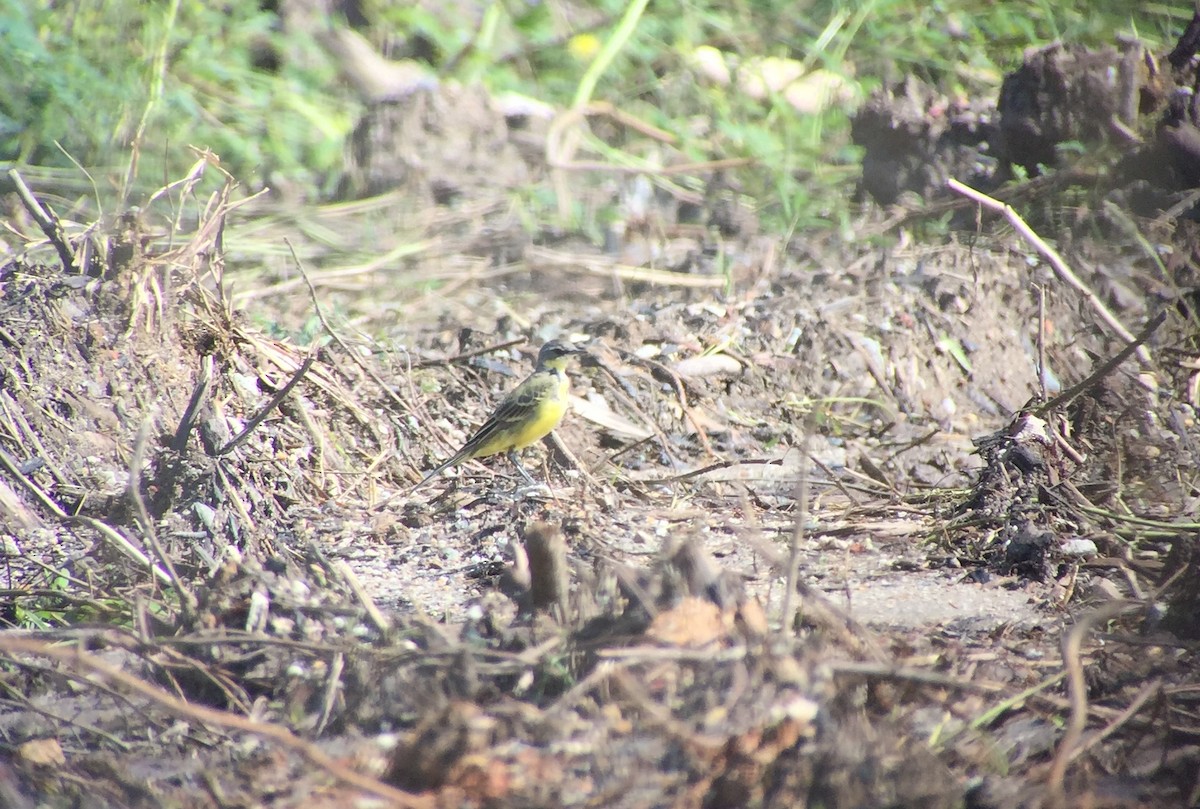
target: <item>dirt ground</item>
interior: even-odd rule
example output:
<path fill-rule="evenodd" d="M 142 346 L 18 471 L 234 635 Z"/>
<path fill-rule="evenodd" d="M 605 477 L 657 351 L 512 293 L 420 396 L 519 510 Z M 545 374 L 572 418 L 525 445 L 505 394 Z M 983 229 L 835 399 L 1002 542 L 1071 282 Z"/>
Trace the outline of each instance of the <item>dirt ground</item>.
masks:
<path fill-rule="evenodd" d="M 398 220 L 421 247 L 378 267 L 335 269 L 306 241 L 303 273 L 289 257 L 248 269 L 238 257 L 238 234 L 282 219 L 267 201 L 239 207 L 235 190 L 196 200 L 186 239 L 171 238 L 159 209 L 73 237 L 77 272 L 66 271 L 14 198 L 6 219 L 29 238 L 1 263 L 0 507 L 6 531 L 0 670 L 0 806 L 470 806 L 1153 807 L 1197 805 L 1200 786 L 1193 547 L 1197 536 L 1197 322 L 1187 278 L 1194 246 L 1185 221 L 1141 221 L 1142 239 L 1099 217 L 1073 222 L 1057 242 L 1082 283 L 1073 287 L 1038 248 L 999 217 L 948 229 L 866 205 L 850 239 L 763 232 L 750 202 L 717 189 L 700 199 L 651 178 L 549 168 L 535 150 L 538 123 L 503 118 L 479 92 L 424 87 L 419 103 L 371 116 L 423 159 L 397 180 L 359 163 L 361 174 L 396 189 L 358 220 L 341 207 L 304 212 L 307 223 L 372 239 L 380 218 Z M 503 459 L 464 464 L 413 495 L 411 486 L 458 447 L 554 336 L 586 348 L 572 374 L 574 404 L 551 445 L 531 447 L 524 460 L 548 488 L 525 494 Z M 608 250 L 580 237 L 531 228 L 506 193 L 532 178 L 580 201 L 637 199 Z M 468 122 L 489 137 L 440 139 L 448 121 Z"/>

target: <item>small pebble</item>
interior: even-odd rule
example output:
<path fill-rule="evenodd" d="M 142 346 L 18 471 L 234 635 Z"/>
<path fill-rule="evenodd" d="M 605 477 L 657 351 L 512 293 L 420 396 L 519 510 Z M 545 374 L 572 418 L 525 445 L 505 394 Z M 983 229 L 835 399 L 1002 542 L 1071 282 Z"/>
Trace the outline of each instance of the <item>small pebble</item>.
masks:
<path fill-rule="evenodd" d="M 1088 539 L 1074 538 L 1063 542 L 1060 546 L 1060 551 L 1063 556 L 1072 557 L 1088 557 L 1097 555 L 1098 549 L 1094 541 Z"/>

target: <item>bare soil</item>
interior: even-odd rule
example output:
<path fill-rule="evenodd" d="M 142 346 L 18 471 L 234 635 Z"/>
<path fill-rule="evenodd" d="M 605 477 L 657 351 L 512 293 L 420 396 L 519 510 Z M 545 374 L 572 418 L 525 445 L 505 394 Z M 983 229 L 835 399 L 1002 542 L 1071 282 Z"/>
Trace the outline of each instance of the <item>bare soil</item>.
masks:
<path fill-rule="evenodd" d="M 424 102 L 378 115 L 408 149 L 448 149 L 421 162 L 438 176 L 409 173 L 390 210 L 437 247 L 361 273 L 240 277 L 216 239 L 226 225 L 278 212 L 234 209 L 225 192 L 210 199 L 186 243 L 168 241 L 155 211 L 88 238 L 125 247 L 99 251 L 93 274 L 67 274 L 44 245 L 14 250 L 1 264 L 0 505 L 6 536 L 0 665 L 0 804 L 7 806 L 785 806 L 861 807 L 1190 806 L 1198 795 L 1194 558 L 1197 527 L 1196 315 L 1188 296 L 1135 239 L 1074 237 L 1066 256 L 1095 298 L 1064 283 L 1029 242 L 995 222 L 924 240 L 866 213 L 852 241 L 764 234 L 744 201 L 714 192 L 703 210 L 663 192 L 608 252 L 577 236 L 531 231 L 504 197 L 506 183 L 565 180 L 518 147 L 531 131 L 517 125 L 500 140 L 483 94 L 424 89 Z M 470 463 L 410 495 L 421 474 L 455 449 L 522 374 L 542 341 L 562 335 L 587 347 L 572 375 L 577 403 L 552 442 L 525 455 L 548 490 L 524 495 L 503 460 Z M 1096 316 L 1100 300 L 1134 333 L 1165 312 L 1142 349 L 1048 409 L 1044 399 L 1081 382 L 1129 343 Z M 568 185 L 584 202 L 642 188 L 607 177 Z M 1157 222 L 1165 251 L 1191 256 L 1186 227 Z M 490 137 L 442 139 L 446 115 L 490 129 Z M 268 335 L 264 321 L 296 331 L 319 315 L 314 341 Z M 483 177 L 496 154 L 523 164 Z M 8 217 L 17 232 L 35 233 L 15 203 Z"/>

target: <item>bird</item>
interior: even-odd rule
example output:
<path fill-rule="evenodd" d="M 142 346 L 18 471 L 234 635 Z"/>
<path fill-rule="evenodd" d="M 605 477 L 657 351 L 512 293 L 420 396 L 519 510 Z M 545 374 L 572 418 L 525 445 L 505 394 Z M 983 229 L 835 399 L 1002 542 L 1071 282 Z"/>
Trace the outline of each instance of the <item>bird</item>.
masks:
<path fill-rule="evenodd" d="M 457 452 L 426 475 L 411 491 L 417 491 L 442 472 L 469 460 L 504 453 L 520 474 L 531 485 L 538 485 L 519 460 L 516 452 L 542 439 L 558 426 L 567 411 L 569 384 L 565 369 L 570 357 L 583 352 L 570 343 L 562 340 L 551 340 L 541 347 L 532 373 L 510 392 L 491 415 Z"/>

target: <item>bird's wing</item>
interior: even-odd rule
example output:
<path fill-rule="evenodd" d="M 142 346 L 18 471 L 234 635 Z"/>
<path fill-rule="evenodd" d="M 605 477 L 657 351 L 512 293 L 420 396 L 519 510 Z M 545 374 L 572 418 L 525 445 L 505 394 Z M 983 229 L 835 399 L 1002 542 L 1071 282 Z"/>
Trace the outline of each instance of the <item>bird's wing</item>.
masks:
<path fill-rule="evenodd" d="M 509 450 L 513 446 L 506 446 L 515 438 L 520 426 L 535 416 L 539 404 L 554 387 L 555 381 L 552 375 L 533 374 L 506 397 L 494 412 L 464 446 L 463 451 L 469 453 L 468 457 L 479 457 Z"/>
<path fill-rule="evenodd" d="M 473 458 L 505 452 L 514 448 L 521 431 L 520 426 L 535 418 L 539 405 L 549 394 L 553 393 L 557 383 L 555 375 L 535 372 L 510 393 L 484 423 L 468 440 L 461 449 L 426 475 L 411 491 L 416 491 L 443 471 Z"/>
<path fill-rule="evenodd" d="M 414 492 L 423 487 L 443 471 L 473 458 L 505 451 L 505 447 L 492 448 L 488 446 L 491 442 L 501 438 L 505 430 L 517 424 L 531 412 L 537 401 L 536 392 L 522 391 L 527 387 L 523 385 L 510 393 L 497 409 L 457 452 L 426 474 L 423 479 L 410 491 Z"/>

